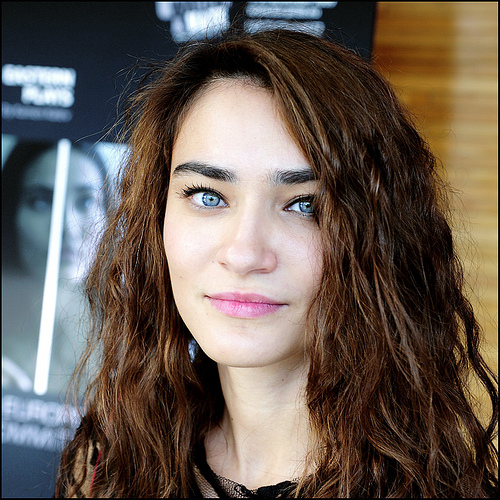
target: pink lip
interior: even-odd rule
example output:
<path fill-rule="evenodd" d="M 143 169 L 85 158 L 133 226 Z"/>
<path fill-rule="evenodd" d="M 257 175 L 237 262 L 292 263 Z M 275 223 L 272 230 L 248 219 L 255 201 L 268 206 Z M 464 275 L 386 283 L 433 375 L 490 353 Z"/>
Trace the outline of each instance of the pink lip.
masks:
<path fill-rule="evenodd" d="M 230 317 L 243 318 L 255 318 L 267 315 L 275 312 L 286 305 L 262 295 L 250 293 L 249 294 L 235 293 L 221 293 L 207 296 L 212 306 L 220 312 Z"/>

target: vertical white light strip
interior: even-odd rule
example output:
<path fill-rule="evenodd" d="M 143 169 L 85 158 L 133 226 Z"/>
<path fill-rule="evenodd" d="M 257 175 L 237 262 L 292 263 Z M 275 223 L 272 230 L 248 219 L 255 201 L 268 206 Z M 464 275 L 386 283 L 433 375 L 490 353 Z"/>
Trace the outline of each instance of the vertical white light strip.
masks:
<path fill-rule="evenodd" d="M 60 258 L 63 233 L 66 194 L 71 148 L 71 142 L 67 139 L 58 140 L 55 180 L 49 239 L 48 254 L 44 286 L 43 301 L 34 382 L 34 392 L 38 395 L 43 395 L 47 392 L 49 375 L 56 307 Z"/>

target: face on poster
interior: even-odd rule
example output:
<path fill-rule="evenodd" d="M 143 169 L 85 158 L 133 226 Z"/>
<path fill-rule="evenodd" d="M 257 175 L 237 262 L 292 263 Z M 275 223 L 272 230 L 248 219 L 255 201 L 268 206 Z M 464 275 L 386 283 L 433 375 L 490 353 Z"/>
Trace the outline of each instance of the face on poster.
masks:
<path fill-rule="evenodd" d="M 59 231 L 50 230 L 55 217 L 56 174 L 61 153 L 57 142 L 20 140 L 12 136 L 2 136 L 2 214 L 3 232 L 2 283 L 4 291 L 2 298 L 2 388 L 31 392 L 36 388 L 35 378 L 41 374 L 36 365 L 45 363 L 46 393 L 60 394 L 66 387 L 83 347 L 85 318 L 83 292 L 83 281 L 106 221 L 114 164 L 110 152 L 113 148 L 103 143 L 97 147 L 78 143 L 70 145 L 65 164 L 58 168 L 66 170 L 64 190 L 58 192 L 63 194 L 62 211 L 59 215 L 60 224 Z M 42 313 L 47 303 L 48 289 L 57 295 L 52 319 L 51 345 L 45 354 L 45 361 L 40 359 L 40 342 Z M 56 269 L 48 270 L 49 251 L 58 248 Z M 59 238 L 58 245 L 50 244 L 50 238 Z"/>

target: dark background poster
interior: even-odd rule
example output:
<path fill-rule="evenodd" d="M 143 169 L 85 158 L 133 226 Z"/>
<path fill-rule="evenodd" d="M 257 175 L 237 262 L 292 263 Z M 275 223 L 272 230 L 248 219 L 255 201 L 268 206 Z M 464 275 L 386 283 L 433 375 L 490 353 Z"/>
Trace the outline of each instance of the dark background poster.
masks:
<path fill-rule="evenodd" d="M 324 32 L 366 58 L 370 57 L 376 6 L 376 2 L 2 2 L 2 497 L 49 497 L 53 495 L 58 455 L 67 432 L 71 433 L 79 420 L 73 408 L 63 402 L 66 385 L 84 343 L 85 319 L 81 288 L 85 267 L 91 259 L 93 246 L 104 223 L 108 202 L 105 192 L 113 187 L 113 179 L 122 151 L 106 141 L 104 134 L 115 121 L 119 96 L 128 90 L 127 84 L 137 61 L 170 59 L 184 42 L 213 34 L 233 22 L 250 31 L 272 26 L 296 27 L 320 34 Z"/>

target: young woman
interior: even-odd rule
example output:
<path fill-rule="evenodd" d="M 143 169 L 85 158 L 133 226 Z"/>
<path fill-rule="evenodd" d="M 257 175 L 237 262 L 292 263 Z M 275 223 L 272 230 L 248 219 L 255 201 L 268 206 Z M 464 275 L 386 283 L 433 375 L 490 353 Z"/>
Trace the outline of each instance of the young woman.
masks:
<path fill-rule="evenodd" d="M 56 496 L 209 497 L 334 497 L 493 496 L 497 484 L 494 440 L 497 418 L 496 380 L 477 350 L 480 330 L 462 288 L 462 277 L 446 215 L 445 193 L 436 173 L 436 161 L 385 80 L 366 61 L 333 43 L 307 34 L 289 31 L 270 31 L 253 34 L 227 33 L 218 39 L 190 44 L 172 61 L 158 67 L 133 97 L 123 139 L 130 147 L 121 178 L 120 203 L 104 235 L 86 285 L 94 325 L 87 355 L 100 355 L 100 369 L 87 386 L 85 411 L 80 428 L 63 453 Z M 490 422 L 480 423 L 469 388 L 471 376 L 479 380 L 494 405 Z"/>

